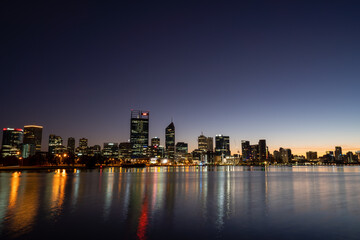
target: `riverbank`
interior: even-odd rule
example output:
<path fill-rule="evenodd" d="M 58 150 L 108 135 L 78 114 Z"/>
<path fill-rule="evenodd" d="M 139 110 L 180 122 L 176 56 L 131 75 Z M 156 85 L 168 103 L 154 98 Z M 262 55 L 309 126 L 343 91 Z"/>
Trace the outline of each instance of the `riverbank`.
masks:
<path fill-rule="evenodd" d="M 341 164 L 336 165 L 332 164 L 314 165 L 297 165 L 289 164 L 287 165 L 283 164 L 261 165 L 250 165 L 246 164 L 238 165 L 149 165 L 139 166 L 135 164 L 133 165 L 128 164 L 124 166 L 122 165 L 99 165 L 91 168 L 84 165 L 57 165 L 35 166 L 0 166 L 0 171 L 17 171 L 36 170 L 40 170 L 71 169 L 90 169 L 113 168 L 121 168 L 119 167 L 126 168 L 134 168 L 157 167 L 205 167 L 209 166 L 211 167 L 232 166 L 255 167 L 270 167 L 268 166 L 277 167 L 313 167 L 336 166 L 360 166 L 359 164 Z"/>

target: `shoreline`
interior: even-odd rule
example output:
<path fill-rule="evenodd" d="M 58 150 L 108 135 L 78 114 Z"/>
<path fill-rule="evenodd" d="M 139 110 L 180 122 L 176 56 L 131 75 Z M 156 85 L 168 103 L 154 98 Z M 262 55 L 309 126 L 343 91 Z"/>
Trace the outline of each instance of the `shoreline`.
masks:
<path fill-rule="evenodd" d="M 15 171 L 38 170 L 43 170 L 66 169 L 94 169 L 115 168 L 137 168 L 139 169 L 153 167 L 176 167 L 174 168 L 181 167 L 230 167 L 228 166 L 235 167 L 331 167 L 338 166 L 336 167 L 343 166 L 360 166 L 360 164 L 333 164 L 311 165 L 294 165 L 290 164 L 284 165 L 277 164 L 275 165 L 152 165 L 141 167 L 135 166 L 137 165 L 132 166 L 126 165 L 128 166 L 114 165 L 104 165 L 92 167 L 93 168 L 80 165 L 52 166 L 0 166 L 0 172 L 5 171 Z"/>

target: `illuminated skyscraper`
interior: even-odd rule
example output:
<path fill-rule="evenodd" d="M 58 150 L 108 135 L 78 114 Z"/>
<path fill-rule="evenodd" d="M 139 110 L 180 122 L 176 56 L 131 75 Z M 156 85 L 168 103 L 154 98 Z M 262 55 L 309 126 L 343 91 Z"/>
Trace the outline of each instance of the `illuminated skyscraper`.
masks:
<path fill-rule="evenodd" d="M 220 157 L 220 160 L 223 161 L 223 158 L 228 157 L 230 157 L 231 154 L 230 149 L 230 143 L 229 136 L 217 135 L 216 134 L 215 141 L 215 156 Z"/>
<path fill-rule="evenodd" d="M 198 149 L 205 152 L 208 150 L 208 146 L 207 137 L 202 134 L 198 137 Z"/>
<path fill-rule="evenodd" d="M 61 137 L 59 136 L 53 135 L 55 134 L 50 134 L 49 137 L 48 152 L 50 155 L 54 155 L 56 153 L 56 149 L 62 147 L 63 143 L 63 141 Z"/>
<path fill-rule="evenodd" d="M 104 146 L 102 152 L 103 156 L 109 158 L 119 158 L 119 150 L 118 143 L 104 143 Z"/>
<path fill-rule="evenodd" d="M 151 139 L 151 146 L 154 147 L 155 146 L 159 146 L 160 144 L 160 138 L 156 137 L 155 137 Z"/>
<path fill-rule="evenodd" d="M 23 142 L 23 129 L 9 128 L 4 128 L 3 131 L 2 148 L 1 152 L 3 157 L 10 156 L 17 156 L 19 157 L 21 153 L 21 146 Z"/>
<path fill-rule="evenodd" d="M 88 139 L 84 138 L 80 138 L 79 141 L 79 146 L 76 150 L 78 156 L 84 156 L 88 155 Z"/>
<path fill-rule="evenodd" d="M 41 151 L 42 137 L 43 126 L 31 125 L 27 125 L 25 126 L 24 127 L 24 144 L 33 144 L 35 147 L 36 152 L 40 152 Z"/>
<path fill-rule="evenodd" d="M 188 153 L 188 144 L 184 142 L 177 142 L 176 147 L 176 153 L 179 157 L 184 156 Z"/>
<path fill-rule="evenodd" d="M 175 127 L 173 122 L 172 122 L 166 127 L 165 132 L 166 138 L 165 142 L 166 152 L 168 158 L 173 160 L 175 157 Z"/>
<path fill-rule="evenodd" d="M 133 110 L 131 112 L 130 135 L 130 141 L 132 148 L 132 158 L 145 158 L 147 153 L 147 150 L 149 142 L 149 112 L 147 111 Z"/>
<path fill-rule="evenodd" d="M 131 159 L 131 151 L 132 153 L 131 143 L 129 142 L 123 142 L 119 143 L 119 158 L 123 160 L 127 160 Z"/>

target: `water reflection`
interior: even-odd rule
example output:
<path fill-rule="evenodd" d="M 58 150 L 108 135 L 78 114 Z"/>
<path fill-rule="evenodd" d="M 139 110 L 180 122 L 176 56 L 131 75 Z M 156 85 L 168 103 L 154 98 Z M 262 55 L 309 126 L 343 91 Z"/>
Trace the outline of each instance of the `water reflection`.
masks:
<path fill-rule="evenodd" d="M 354 167 L 190 167 L 155 167 L 139 169 L 106 168 L 99 170 L 57 170 L 53 172 L 28 172 L 0 173 L 0 239 L 17 237 L 46 239 L 49 233 L 55 231 L 58 238 L 66 238 L 70 231 L 82 238 L 108 234 L 110 238 L 119 234 L 125 239 L 168 239 L 171 234 L 171 239 L 198 238 L 216 239 L 243 236 L 250 238 L 274 238 L 283 239 L 291 234 L 292 238 L 317 237 L 338 238 L 353 237 L 360 233 L 355 226 L 360 219 L 360 189 L 358 185 L 360 178 L 360 167 Z M 87 229 L 79 232 L 79 228 Z"/>

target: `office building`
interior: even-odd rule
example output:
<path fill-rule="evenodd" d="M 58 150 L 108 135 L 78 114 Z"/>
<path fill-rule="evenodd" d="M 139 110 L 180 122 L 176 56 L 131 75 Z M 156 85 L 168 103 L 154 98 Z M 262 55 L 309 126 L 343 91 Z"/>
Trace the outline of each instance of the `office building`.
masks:
<path fill-rule="evenodd" d="M 93 145 L 95 146 L 91 146 L 87 147 L 87 151 L 86 152 L 87 156 L 93 157 L 94 156 L 101 155 L 101 149 L 100 145 Z"/>
<path fill-rule="evenodd" d="M 151 146 L 155 147 L 153 146 L 159 146 L 160 144 L 160 138 L 156 137 L 155 137 L 151 139 Z"/>
<path fill-rule="evenodd" d="M 188 144 L 184 142 L 177 142 L 176 145 L 176 159 L 178 159 L 185 158 L 188 153 Z"/>
<path fill-rule="evenodd" d="M 2 147 L 1 152 L 3 157 L 10 156 L 15 156 L 20 157 L 21 155 L 21 146 L 23 142 L 23 136 L 24 132 L 23 129 L 13 128 L 4 128 L 3 131 Z"/>
<path fill-rule="evenodd" d="M 119 144 L 119 158 L 123 160 L 127 160 L 131 159 L 132 149 L 131 143 L 129 142 L 122 142 L 120 143 Z"/>
<path fill-rule="evenodd" d="M 259 149 L 258 151 L 259 157 L 259 161 L 263 162 L 267 160 L 267 150 L 266 141 L 265 139 L 261 139 L 260 141 L 259 139 L 259 143 L 258 145 Z"/>
<path fill-rule="evenodd" d="M 60 149 L 63 145 L 63 141 L 61 137 L 59 136 L 53 135 L 55 134 L 50 134 L 49 136 L 48 153 L 51 155 L 53 155 L 57 153 L 57 149 Z"/>
<path fill-rule="evenodd" d="M 336 146 L 335 149 L 335 160 L 337 161 L 341 161 L 342 159 L 342 147 L 340 146 Z"/>
<path fill-rule="evenodd" d="M 79 146 L 76 150 L 78 156 L 87 156 L 88 154 L 88 139 L 84 138 L 80 138 L 82 139 L 79 139 Z"/>
<path fill-rule="evenodd" d="M 198 149 L 205 152 L 208 150 L 208 141 L 207 137 L 202 134 L 198 137 Z"/>
<path fill-rule="evenodd" d="M 35 146 L 35 151 L 37 152 L 41 152 L 42 140 L 42 134 L 43 128 L 42 126 L 32 125 L 27 125 L 25 126 L 24 127 L 24 144 L 31 144 Z"/>
<path fill-rule="evenodd" d="M 145 158 L 147 154 L 147 150 L 149 142 L 149 112 L 147 111 L 133 110 L 131 112 L 130 135 L 130 141 L 132 149 L 132 158 Z"/>
<path fill-rule="evenodd" d="M 215 141 L 215 151 L 216 161 L 220 161 L 223 162 L 224 160 L 224 158 L 229 157 L 231 156 L 230 147 L 230 143 L 229 136 L 217 135 L 216 134 Z"/>
<path fill-rule="evenodd" d="M 317 157 L 317 152 L 316 152 L 308 151 L 310 152 L 306 152 L 306 158 L 309 162 L 311 160 L 315 160 L 319 157 Z"/>
<path fill-rule="evenodd" d="M 67 148 L 70 154 L 74 154 L 75 152 L 75 138 L 71 137 L 69 137 L 67 143 Z"/>
<path fill-rule="evenodd" d="M 166 155 L 170 160 L 174 160 L 175 156 L 175 127 L 173 122 L 172 122 L 166 127 L 165 132 L 165 138 Z"/>
<path fill-rule="evenodd" d="M 109 142 L 111 143 L 104 143 L 104 146 L 102 152 L 103 156 L 107 158 L 119 158 L 119 148 L 118 143 L 113 143 Z"/>
<path fill-rule="evenodd" d="M 214 151 L 213 138 L 214 137 L 207 137 L 207 151 L 209 152 L 213 152 Z"/>
<path fill-rule="evenodd" d="M 242 160 L 244 161 L 248 161 L 250 159 L 251 151 L 250 146 L 250 142 L 248 141 L 243 140 L 242 143 Z"/>
<path fill-rule="evenodd" d="M 281 148 L 279 150 L 282 164 L 283 163 L 291 163 L 292 159 L 292 156 L 291 149 L 287 149 Z"/>

